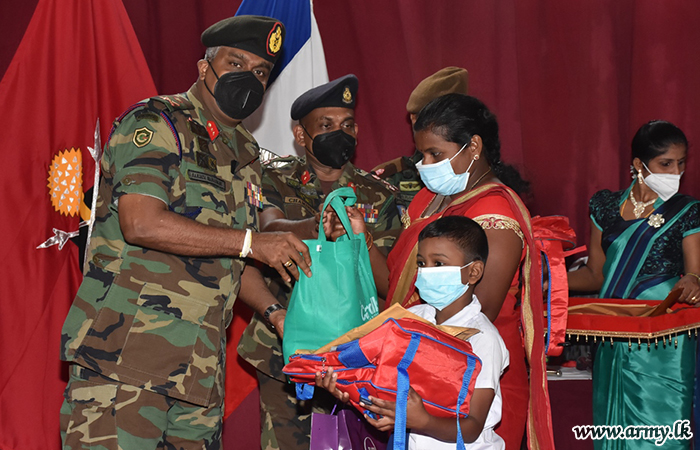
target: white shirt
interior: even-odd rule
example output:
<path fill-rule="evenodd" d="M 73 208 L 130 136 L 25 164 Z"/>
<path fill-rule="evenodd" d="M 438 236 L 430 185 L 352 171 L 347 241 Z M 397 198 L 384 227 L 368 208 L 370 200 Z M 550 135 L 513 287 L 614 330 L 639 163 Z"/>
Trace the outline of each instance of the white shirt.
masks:
<path fill-rule="evenodd" d="M 494 389 L 495 395 L 487 416 L 483 429 L 477 440 L 470 444 L 465 444 L 466 448 L 470 450 L 497 449 L 501 450 L 505 449 L 505 444 L 502 438 L 495 433 L 493 429 L 501 421 L 502 403 L 499 379 L 509 363 L 509 354 L 501 337 L 496 328 L 481 311 L 481 305 L 476 296 L 472 295 L 472 302 L 440 325 L 446 325 L 473 328 L 481 331 L 468 339 L 475 354 L 481 359 L 482 367 L 475 383 L 475 389 Z M 455 449 L 456 443 L 449 443 L 427 436 L 415 433 L 410 433 L 408 450 L 424 450 Z M 426 303 L 409 308 L 409 311 L 435 324 L 437 310 Z"/>

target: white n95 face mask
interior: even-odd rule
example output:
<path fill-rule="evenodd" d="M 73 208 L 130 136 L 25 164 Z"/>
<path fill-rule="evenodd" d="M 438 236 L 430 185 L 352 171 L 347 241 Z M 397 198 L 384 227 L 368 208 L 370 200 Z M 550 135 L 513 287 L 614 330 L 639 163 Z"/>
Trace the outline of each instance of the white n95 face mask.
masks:
<path fill-rule="evenodd" d="M 657 194 L 663 201 L 667 201 L 679 191 L 680 180 L 683 173 L 679 174 L 652 173 L 647 166 L 643 163 L 649 174 L 648 176 L 644 177 L 644 183 Z"/>

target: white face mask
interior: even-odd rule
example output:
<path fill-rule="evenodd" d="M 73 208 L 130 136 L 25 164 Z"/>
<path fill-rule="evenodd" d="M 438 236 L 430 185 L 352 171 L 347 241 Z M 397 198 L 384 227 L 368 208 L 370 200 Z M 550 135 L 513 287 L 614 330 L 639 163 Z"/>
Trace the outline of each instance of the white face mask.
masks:
<path fill-rule="evenodd" d="M 462 284 L 462 279 L 461 270 L 475 262 L 473 261 L 463 266 L 418 267 L 415 286 L 418 290 L 421 298 L 436 309 L 441 310 L 448 306 L 463 295 L 469 289 L 469 283 Z"/>
<path fill-rule="evenodd" d="M 453 195 L 461 192 L 466 189 L 470 174 L 469 171 L 474 161 L 473 159 L 466 171 L 461 174 L 456 174 L 451 164 L 451 160 L 455 158 L 471 141 L 463 145 L 461 149 L 450 159 L 446 159 L 436 163 L 424 165 L 422 160 L 417 163 L 416 167 L 423 182 L 430 191 L 445 196 Z"/>
<path fill-rule="evenodd" d="M 652 173 L 647 166 L 643 163 L 649 174 L 648 176 L 644 177 L 644 183 L 657 194 L 663 201 L 667 201 L 679 191 L 680 180 L 683 173 L 679 174 Z"/>

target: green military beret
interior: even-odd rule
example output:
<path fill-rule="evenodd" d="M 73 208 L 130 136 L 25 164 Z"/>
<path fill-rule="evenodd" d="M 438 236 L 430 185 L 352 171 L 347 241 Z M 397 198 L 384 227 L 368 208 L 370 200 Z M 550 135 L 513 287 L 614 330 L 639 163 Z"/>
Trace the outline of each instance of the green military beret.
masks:
<path fill-rule="evenodd" d="M 294 120 L 299 120 L 315 109 L 325 107 L 341 107 L 351 109 L 355 109 L 355 100 L 358 88 L 358 80 L 356 76 L 351 73 L 330 82 L 316 87 L 306 92 L 296 99 L 292 105 L 291 110 L 291 118 Z"/>
<path fill-rule="evenodd" d="M 274 64 L 280 55 L 285 34 L 284 24 L 273 18 L 263 16 L 243 15 L 228 18 L 213 24 L 202 33 L 201 41 L 207 48 L 221 46 L 233 47 L 250 52 Z"/>
<path fill-rule="evenodd" d="M 406 106 L 407 111 L 412 114 L 418 114 L 422 108 L 435 98 L 451 93 L 468 94 L 468 74 L 467 70 L 457 67 L 446 67 L 421 81 L 411 93 Z"/>

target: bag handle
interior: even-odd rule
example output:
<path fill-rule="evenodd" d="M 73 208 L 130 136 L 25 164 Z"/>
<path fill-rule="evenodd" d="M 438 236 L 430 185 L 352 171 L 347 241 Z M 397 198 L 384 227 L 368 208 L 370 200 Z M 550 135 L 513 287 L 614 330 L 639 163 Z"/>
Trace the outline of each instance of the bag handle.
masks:
<path fill-rule="evenodd" d="M 406 426 L 407 402 L 410 383 L 409 375 L 407 370 L 414 358 L 419 346 L 421 338 L 418 334 L 412 332 L 409 344 L 401 360 L 397 366 L 397 387 L 395 409 L 395 420 L 394 433 L 393 450 L 406 450 Z"/>
<path fill-rule="evenodd" d="M 355 235 L 352 229 L 351 224 L 344 206 L 354 206 L 357 199 L 356 195 L 353 189 L 349 187 L 341 187 L 330 192 L 325 199 L 321 213 L 322 216 L 329 205 L 334 209 L 342 224 L 346 231 L 348 238 L 353 239 L 360 239 L 359 235 Z M 319 232 L 318 240 L 327 241 L 325 232 Z M 323 229 L 323 223 L 319 229 Z"/>

